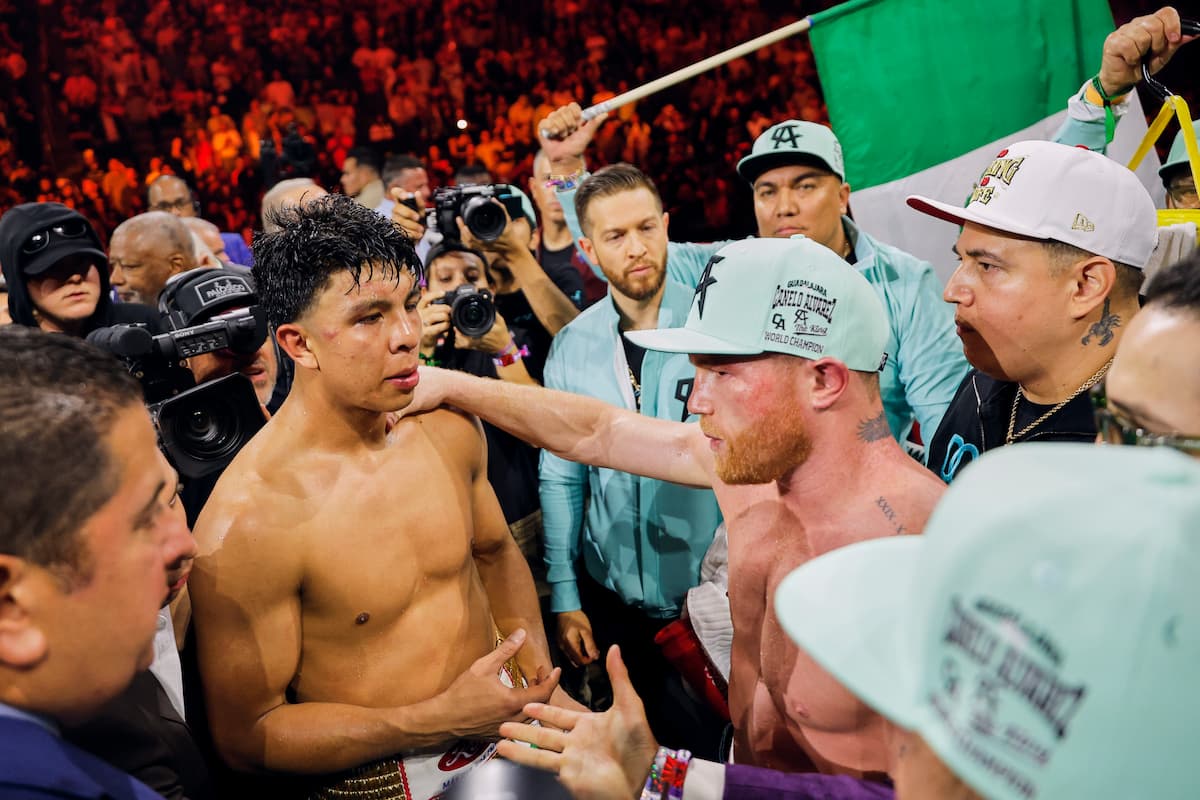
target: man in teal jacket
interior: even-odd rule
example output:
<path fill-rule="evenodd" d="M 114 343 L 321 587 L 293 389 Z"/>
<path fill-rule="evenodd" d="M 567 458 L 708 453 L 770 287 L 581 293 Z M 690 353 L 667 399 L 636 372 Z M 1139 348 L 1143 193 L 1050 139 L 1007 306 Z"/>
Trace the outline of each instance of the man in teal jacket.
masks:
<path fill-rule="evenodd" d="M 643 697 L 651 698 L 649 714 L 653 728 L 685 737 L 689 749 L 715 752 L 722 726 L 709 711 L 686 695 L 675 673 L 653 641 L 656 633 L 679 616 L 685 593 L 699 582 L 700 563 L 722 519 L 714 493 L 570 462 L 544 452 L 539 473 L 548 576 L 560 647 L 576 665 L 589 663 L 614 642 L 626 651 L 635 685 L 641 684 Z M 625 331 L 683 325 L 695 292 L 667 275 L 667 216 L 651 179 L 632 166 L 621 164 L 600 170 L 580 188 L 579 198 L 586 234 L 579 242 L 591 260 L 600 265 L 609 283 L 609 294 L 563 328 L 555 338 L 544 373 L 546 387 L 592 396 L 652 416 L 680 422 L 690 419 L 686 405 L 695 374 L 686 356 L 643 350 L 622 336 Z"/>
<path fill-rule="evenodd" d="M 952 308 L 942 300 L 942 288 L 930 264 L 871 237 L 847 217 L 849 193 L 840 145 L 829 127 L 790 119 L 772 126 L 756 139 L 751 154 L 739 161 L 738 173 L 752 186 L 759 237 L 785 237 L 802 233 L 839 254 L 865 275 L 889 314 L 890 330 L 886 351 L 892 356 L 881 374 L 882 399 L 889 427 L 896 440 L 905 441 L 915 419 L 926 439 L 934 433 L 968 367 L 954 329 Z M 574 187 L 584 176 L 582 154 L 602 116 L 581 125 L 579 106 L 574 104 L 557 109 L 539 127 L 544 132 L 564 139 L 540 138 L 551 160 L 552 174 L 567 221 L 577 239 L 582 235 L 575 212 Z M 728 243 L 688 244 L 671 242 L 668 248 L 668 275 L 684 284 L 695 286 L 711 255 Z"/>

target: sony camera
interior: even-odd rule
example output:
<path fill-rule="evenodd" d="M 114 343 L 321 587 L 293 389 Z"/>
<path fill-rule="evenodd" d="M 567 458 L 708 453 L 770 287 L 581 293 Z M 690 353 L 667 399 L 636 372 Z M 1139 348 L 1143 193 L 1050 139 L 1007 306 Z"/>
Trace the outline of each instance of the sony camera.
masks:
<path fill-rule="evenodd" d="M 451 309 L 451 322 L 454 328 L 470 338 L 478 338 L 488 333 L 495 324 L 496 310 L 491 292 L 468 283 L 457 287 L 432 303 L 449 305 Z"/>
<path fill-rule="evenodd" d="M 184 359 L 226 348 L 239 353 L 254 353 L 268 337 L 265 313 L 257 306 L 233 310 L 208 322 L 155 335 L 144 325 L 119 325 L 98 329 L 87 335 L 87 342 L 120 358 L 142 386 L 145 401 L 158 435 L 160 448 L 183 477 L 196 479 L 225 467 L 248 440 L 263 426 L 265 419 L 250 379 L 238 372 L 197 385 Z"/>
<path fill-rule="evenodd" d="M 483 241 L 494 241 L 502 235 L 510 219 L 516 219 L 524 215 L 520 198 L 508 184 L 475 185 L 443 187 L 436 190 L 433 197 L 434 203 L 427 216 L 427 228 L 441 234 L 444 240 L 459 241 L 460 237 L 456 219 L 460 216 L 467 227 L 475 237 Z"/>

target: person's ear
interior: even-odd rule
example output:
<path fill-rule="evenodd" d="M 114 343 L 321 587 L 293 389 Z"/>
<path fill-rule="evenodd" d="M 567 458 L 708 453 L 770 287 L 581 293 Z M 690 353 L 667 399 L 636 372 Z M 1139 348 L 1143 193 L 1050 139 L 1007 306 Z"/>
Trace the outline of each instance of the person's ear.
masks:
<path fill-rule="evenodd" d="M 48 648 L 46 635 L 35 621 L 37 590 L 34 580 L 33 568 L 24 560 L 11 555 L 0 555 L 0 665 L 15 670 L 23 670 L 32 667 L 45 658 Z"/>
<path fill-rule="evenodd" d="M 596 250 L 592 241 L 589 237 L 584 236 L 577 239 L 577 244 L 589 261 L 594 264 L 600 264 L 596 254 Z"/>
<path fill-rule="evenodd" d="M 662 215 L 662 222 L 663 226 L 664 234 L 668 234 L 669 228 L 669 212 L 664 211 Z"/>
<path fill-rule="evenodd" d="M 275 333 L 276 339 L 281 348 L 297 365 L 316 370 L 319 369 L 319 362 L 315 353 L 310 347 L 309 334 L 302 326 L 296 323 L 285 323 L 277 328 Z"/>
<path fill-rule="evenodd" d="M 1116 283 L 1116 267 L 1109 259 L 1099 256 L 1091 256 L 1076 263 L 1069 268 L 1070 285 L 1070 315 L 1077 320 L 1084 319 L 1110 298 Z"/>
<path fill-rule="evenodd" d="M 849 199 L 851 192 L 851 186 L 847 183 L 843 182 L 840 189 L 839 194 L 841 214 L 844 216 L 848 214 L 849 208 Z"/>
<path fill-rule="evenodd" d="M 812 362 L 804 372 L 809 373 L 809 393 L 810 405 L 816 410 L 827 410 L 841 397 L 848 387 L 850 379 L 850 370 L 843 362 L 832 358 L 823 358 Z"/>

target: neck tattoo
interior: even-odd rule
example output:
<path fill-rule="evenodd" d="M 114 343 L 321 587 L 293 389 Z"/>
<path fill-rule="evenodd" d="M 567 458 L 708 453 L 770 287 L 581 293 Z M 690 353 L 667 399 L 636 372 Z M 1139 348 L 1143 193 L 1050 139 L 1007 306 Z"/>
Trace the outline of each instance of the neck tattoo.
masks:
<path fill-rule="evenodd" d="M 1005 444 L 1010 445 L 1019 439 L 1023 438 L 1083 392 L 1091 388 L 1102 379 L 1108 370 L 1112 362 L 1111 358 L 1098 370 L 1065 399 L 1056 404 L 1030 424 L 1020 431 L 1014 433 L 1019 402 L 1023 396 L 1023 389 L 1019 384 L 1014 397 L 1007 432 Z"/>

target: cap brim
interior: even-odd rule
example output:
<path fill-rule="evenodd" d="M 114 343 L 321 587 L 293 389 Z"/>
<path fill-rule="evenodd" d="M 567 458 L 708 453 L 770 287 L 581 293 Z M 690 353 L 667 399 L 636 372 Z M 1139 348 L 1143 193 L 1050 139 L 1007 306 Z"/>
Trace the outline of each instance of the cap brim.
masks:
<path fill-rule="evenodd" d="M 937 201 L 916 195 L 906 197 L 906 203 L 915 210 L 961 226 L 965 222 L 970 222 L 1001 231 L 1037 239 L 1046 238 L 1043 234 L 1025 225 L 1019 224 L 997 214 L 985 214 L 974 210 Z"/>
<path fill-rule="evenodd" d="M 65 258 L 79 254 L 91 257 L 100 266 L 107 264 L 107 255 L 102 251 L 93 247 L 59 247 L 36 254 L 30 262 L 22 265 L 21 271 L 25 276 L 35 277 L 43 274 L 51 269 Z"/>
<path fill-rule="evenodd" d="M 672 353 L 726 355 L 755 355 L 765 351 L 760 347 L 752 349 L 741 343 L 730 342 L 686 328 L 673 328 L 625 332 L 626 338 L 634 344 L 645 349 Z"/>
<path fill-rule="evenodd" d="M 736 168 L 739 175 L 748 183 L 752 185 L 761 175 L 770 170 L 781 166 L 802 165 L 814 166 L 828 171 L 844 181 L 844 176 L 839 175 L 827 161 L 819 155 L 790 150 L 782 152 L 773 152 L 748 155 L 739 161 Z"/>
<path fill-rule="evenodd" d="M 799 566 L 780 583 L 774 599 L 776 613 L 784 630 L 800 648 L 863 702 L 902 727 L 913 728 L 919 719 L 917 688 L 917 642 L 910 626 L 912 615 L 908 609 L 923 540 L 919 535 L 899 535 L 857 543 L 834 550 Z"/>

